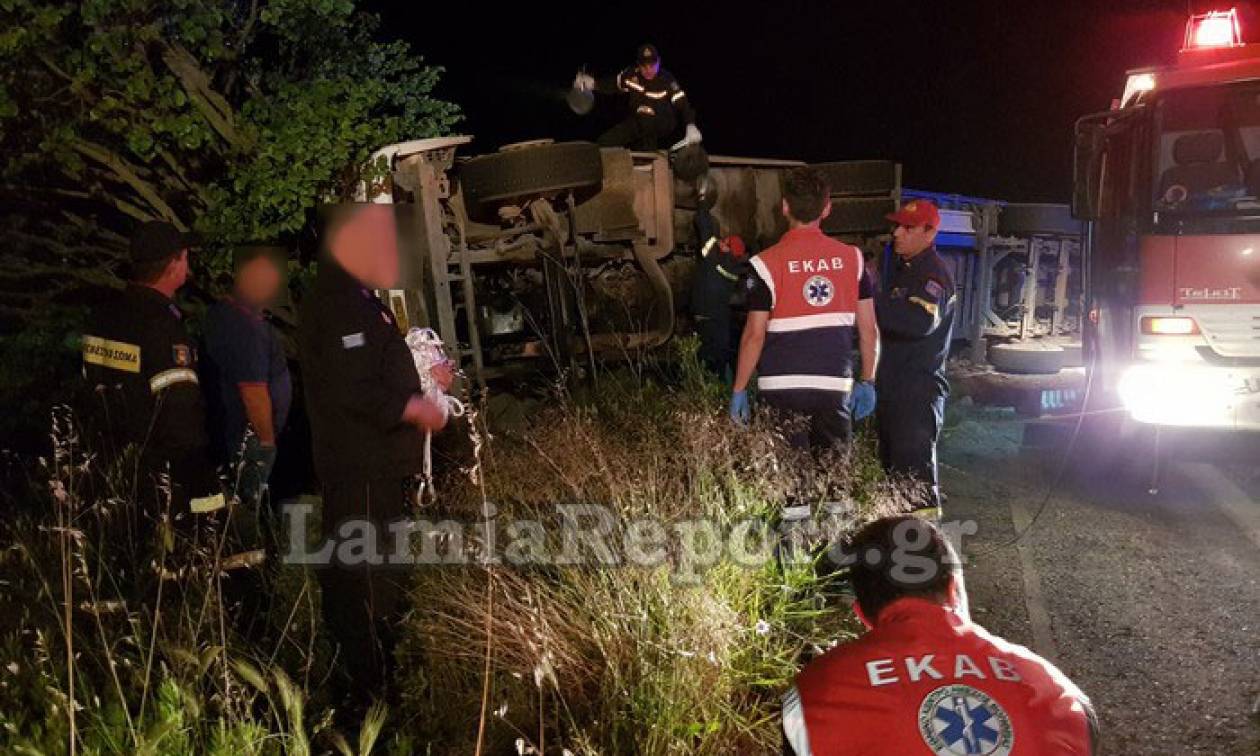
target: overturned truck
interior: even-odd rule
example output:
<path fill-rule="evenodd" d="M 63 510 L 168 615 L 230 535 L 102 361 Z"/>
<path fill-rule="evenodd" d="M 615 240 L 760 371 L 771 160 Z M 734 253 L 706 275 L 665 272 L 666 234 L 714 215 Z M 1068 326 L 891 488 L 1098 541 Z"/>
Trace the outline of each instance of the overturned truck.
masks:
<path fill-rule="evenodd" d="M 681 326 L 682 298 L 699 246 L 693 223 L 696 210 L 709 207 L 725 233 L 740 234 L 755 251 L 775 242 L 786 228 L 780 212 L 782 173 L 803 162 L 690 155 L 687 166 L 672 163 L 670 154 L 598 147 L 592 143 L 539 141 L 509 145 L 495 152 L 466 158 L 457 153 L 473 140 L 458 136 L 406 142 L 381 149 L 374 157 L 387 168 L 384 180 L 364 187 L 362 201 L 395 204 L 403 261 L 401 288 L 382 293 L 402 326 L 431 326 L 478 384 L 519 369 L 547 367 L 572 376 L 594 368 L 600 359 L 628 358 L 666 343 Z M 900 165 L 885 160 L 821 164 L 832 188 L 833 211 L 823 226 L 829 234 L 872 248 L 888 237 L 885 216 L 900 200 Z"/>

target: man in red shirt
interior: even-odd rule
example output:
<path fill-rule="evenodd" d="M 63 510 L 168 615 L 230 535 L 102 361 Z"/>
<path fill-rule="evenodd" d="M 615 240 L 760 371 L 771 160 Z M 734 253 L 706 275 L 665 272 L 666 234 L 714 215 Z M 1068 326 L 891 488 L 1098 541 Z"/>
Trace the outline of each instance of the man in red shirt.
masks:
<path fill-rule="evenodd" d="M 860 639 L 836 647 L 804 668 L 784 700 L 783 724 L 787 753 L 797 756 L 855 756 L 859 754 L 911 756 L 1083 756 L 1094 753 L 1098 726 L 1090 700 L 1052 664 L 1025 648 L 995 637 L 970 621 L 959 559 L 935 524 L 907 515 L 872 522 L 848 542 L 840 561 L 848 564 L 856 599 L 854 611 L 870 631 Z"/>

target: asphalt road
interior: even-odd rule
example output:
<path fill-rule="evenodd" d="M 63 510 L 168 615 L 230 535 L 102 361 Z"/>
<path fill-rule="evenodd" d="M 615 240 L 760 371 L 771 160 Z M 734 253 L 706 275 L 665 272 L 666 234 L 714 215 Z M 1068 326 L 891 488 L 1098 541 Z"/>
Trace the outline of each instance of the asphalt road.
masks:
<path fill-rule="evenodd" d="M 1153 494 L 1150 455 L 1137 448 L 1104 465 L 1079 457 L 1062 465 L 1066 433 L 1034 447 L 1023 443 L 1023 425 L 1009 413 L 958 406 L 941 446 L 942 478 L 948 497 L 946 519 L 974 520 L 978 533 L 964 541 L 973 618 L 993 631 L 1053 659 L 1094 701 L 1104 730 L 1103 754 L 1260 754 L 1260 519 L 1260 457 L 1234 465 L 1179 459 L 1164 466 Z"/>

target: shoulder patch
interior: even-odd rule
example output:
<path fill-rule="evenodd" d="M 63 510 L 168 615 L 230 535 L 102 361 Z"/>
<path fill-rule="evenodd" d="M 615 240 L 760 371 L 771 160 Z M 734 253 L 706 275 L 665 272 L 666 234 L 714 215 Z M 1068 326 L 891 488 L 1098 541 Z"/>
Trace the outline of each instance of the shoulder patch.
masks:
<path fill-rule="evenodd" d="M 193 353 L 189 346 L 181 344 L 177 344 L 173 346 L 172 355 L 173 363 L 179 367 L 192 367 L 194 360 Z"/>

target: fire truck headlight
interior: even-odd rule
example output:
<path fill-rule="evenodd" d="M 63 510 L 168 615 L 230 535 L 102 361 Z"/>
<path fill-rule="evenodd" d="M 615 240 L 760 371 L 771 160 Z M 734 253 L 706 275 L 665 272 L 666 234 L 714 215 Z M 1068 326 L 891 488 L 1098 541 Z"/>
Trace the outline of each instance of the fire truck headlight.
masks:
<path fill-rule="evenodd" d="M 1176 426 L 1228 426 L 1234 423 L 1234 391 L 1228 375 L 1214 369 L 1199 369 L 1183 364 L 1151 364 L 1130 366 L 1122 375 L 1118 387 L 1123 406 L 1134 420 L 1145 423 Z"/>

